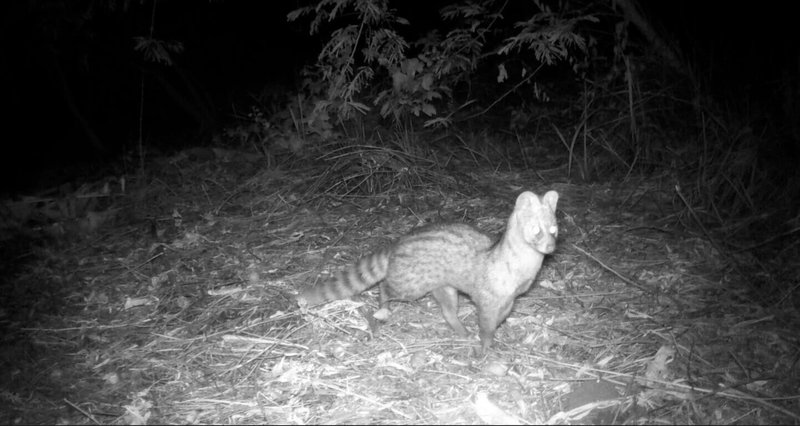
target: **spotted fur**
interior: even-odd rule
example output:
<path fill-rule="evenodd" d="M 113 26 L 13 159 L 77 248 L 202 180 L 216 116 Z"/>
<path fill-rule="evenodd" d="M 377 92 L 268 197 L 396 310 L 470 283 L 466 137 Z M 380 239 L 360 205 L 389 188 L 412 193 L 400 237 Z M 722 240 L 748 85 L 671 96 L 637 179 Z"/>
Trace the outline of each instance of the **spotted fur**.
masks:
<path fill-rule="evenodd" d="M 302 292 L 298 298 L 312 305 L 352 296 L 380 283 L 380 303 L 383 309 L 390 300 L 414 300 L 431 293 L 440 305 L 444 319 L 460 336 L 465 337 L 468 333 L 458 318 L 458 291 L 468 294 L 477 308 L 480 341 L 484 352 L 490 347 L 497 327 L 508 316 L 516 297 L 529 289 L 541 267 L 544 256 L 555 251 L 558 229 L 556 218 L 557 192 L 549 191 L 542 198 L 531 192 L 524 192 L 519 195 L 502 237 L 498 241 L 476 227 L 462 223 L 448 223 L 428 225 L 414 230 L 393 243 L 362 258 L 352 265 L 334 274 L 327 280 Z"/>

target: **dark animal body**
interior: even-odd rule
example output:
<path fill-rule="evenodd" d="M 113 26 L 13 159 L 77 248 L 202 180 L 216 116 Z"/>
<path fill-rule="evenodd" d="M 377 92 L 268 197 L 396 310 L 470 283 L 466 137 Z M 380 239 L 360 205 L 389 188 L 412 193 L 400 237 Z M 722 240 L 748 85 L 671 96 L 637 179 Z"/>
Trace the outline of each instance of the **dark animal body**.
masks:
<path fill-rule="evenodd" d="M 380 306 L 385 308 L 390 300 L 415 300 L 430 292 L 440 305 L 445 321 L 462 337 L 469 335 L 457 316 L 459 290 L 468 295 L 477 307 L 480 339 L 483 353 L 490 347 L 497 327 L 508 315 L 516 297 L 529 289 L 541 267 L 545 255 L 554 252 L 558 230 L 555 213 L 558 195 L 554 190 L 540 197 L 529 191 L 519 195 L 503 236 L 498 241 L 476 227 L 462 223 L 448 223 L 428 225 L 414 230 L 390 245 L 365 256 L 352 265 L 334 274 L 327 280 L 302 292 L 298 298 L 312 305 L 331 300 L 342 299 L 361 292 L 380 282 Z"/>

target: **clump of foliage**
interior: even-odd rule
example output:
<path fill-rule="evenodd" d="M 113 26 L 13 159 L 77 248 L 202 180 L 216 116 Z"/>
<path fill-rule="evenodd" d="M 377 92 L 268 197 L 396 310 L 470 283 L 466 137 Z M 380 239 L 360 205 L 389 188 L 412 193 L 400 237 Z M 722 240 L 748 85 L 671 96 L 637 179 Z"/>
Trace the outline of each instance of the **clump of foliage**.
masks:
<path fill-rule="evenodd" d="M 479 66 L 492 65 L 497 68 L 496 81 L 503 82 L 510 77 L 506 62 L 512 63 L 521 81 L 513 88 L 518 90 L 522 83 L 536 83 L 531 79 L 542 64 L 550 65 L 563 61 L 578 65 L 587 46 L 586 37 L 579 32 L 580 23 L 596 21 L 592 15 L 569 9 L 554 10 L 539 0 L 533 1 L 525 10 L 515 10 L 514 14 L 524 19 L 511 21 L 505 15 L 509 2 L 482 1 L 448 5 L 440 10 L 441 20 L 450 27 L 445 31 L 437 29 L 410 41 L 399 29 L 410 24 L 387 1 L 371 0 L 323 0 L 315 5 L 296 9 L 287 17 L 291 21 L 310 15 L 310 34 L 322 33 L 324 26 L 333 26 L 329 38 L 319 54 L 315 66 L 325 87 L 324 97 L 317 102 L 314 112 L 333 111 L 340 120 L 352 119 L 354 113 L 365 113 L 375 106 L 383 118 L 391 117 L 397 123 L 409 117 L 427 116 L 426 125 L 448 125 L 453 112 L 454 88 L 461 83 L 469 84 L 474 80 Z"/>

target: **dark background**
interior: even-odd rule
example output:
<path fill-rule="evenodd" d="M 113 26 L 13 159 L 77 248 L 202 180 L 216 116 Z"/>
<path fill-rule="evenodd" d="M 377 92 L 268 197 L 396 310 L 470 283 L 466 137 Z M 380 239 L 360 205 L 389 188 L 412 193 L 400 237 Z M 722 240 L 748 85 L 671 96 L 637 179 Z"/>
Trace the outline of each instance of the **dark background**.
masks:
<path fill-rule="evenodd" d="M 92 173 L 136 148 L 142 74 L 146 75 L 144 120 L 145 142 L 151 152 L 168 151 L 183 146 L 205 144 L 226 123 L 247 111 L 248 102 L 263 93 L 296 90 L 300 69 L 314 60 L 324 39 L 308 34 L 308 18 L 288 24 L 286 14 L 301 4 L 293 1 L 159 1 L 155 14 L 155 38 L 182 41 L 185 51 L 172 56 L 175 61 L 172 67 L 146 63 L 134 49 L 133 37 L 149 34 L 153 3 L 114 4 L 61 1 L 4 2 L 2 6 L 2 64 L 0 71 L 6 103 L 2 149 L 3 188 L 5 192 L 51 185 L 77 173 Z M 704 88 L 727 107 L 752 117 L 756 126 L 768 122 L 779 127 L 798 118 L 782 116 L 782 101 L 796 99 L 800 54 L 792 2 L 750 3 L 738 2 L 642 1 L 647 16 L 667 38 L 677 44 L 703 78 Z M 396 1 L 391 5 L 412 22 L 406 32 L 420 34 L 439 25 L 438 10 L 449 1 L 408 2 Z M 203 98 L 214 108 L 199 119 L 169 96 L 159 79 L 178 92 L 188 106 L 203 104 L 195 100 Z M 67 98 L 83 115 L 103 146 L 94 146 L 71 111 Z M 514 21 L 512 0 L 506 18 Z"/>

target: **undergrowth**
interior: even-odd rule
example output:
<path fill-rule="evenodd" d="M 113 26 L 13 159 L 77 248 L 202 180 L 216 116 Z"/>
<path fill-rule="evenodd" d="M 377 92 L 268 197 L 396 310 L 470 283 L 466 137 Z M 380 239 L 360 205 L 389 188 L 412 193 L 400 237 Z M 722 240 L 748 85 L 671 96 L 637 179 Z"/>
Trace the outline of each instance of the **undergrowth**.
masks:
<path fill-rule="evenodd" d="M 445 27 L 416 37 L 402 29 L 410 23 L 385 1 L 325 0 L 290 13 L 289 20 L 309 19 L 310 32 L 328 38 L 315 63 L 304 71 L 301 91 L 276 106 L 274 101 L 259 103 L 237 129 L 230 133 L 266 157 L 269 165 L 286 165 L 289 157 L 302 162 L 327 165 L 310 190 L 343 196 L 379 194 L 393 188 L 410 192 L 428 182 L 445 182 L 443 171 L 490 163 L 495 170 L 562 168 L 569 179 L 587 182 L 610 181 L 628 182 L 648 177 L 656 178 L 682 212 L 672 223 L 712 242 L 735 265 L 745 264 L 736 253 L 788 260 L 797 252 L 799 204 L 787 201 L 800 198 L 800 174 L 795 166 L 799 153 L 789 150 L 785 159 L 775 153 L 792 144 L 791 126 L 780 128 L 746 115 L 746 111 L 726 107 L 732 100 L 709 97 L 700 83 L 711 78 L 669 62 L 638 33 L 622 11 L 591 4 L 536 1 L 523 6 L 487 1 L 446 6 L 438 12 Z M 766 265 L 742 273 L 758 287 L 777 285 L 773 274 L 763 274 Z M 260 111 L 276 111 L 269 117 Z"/>

